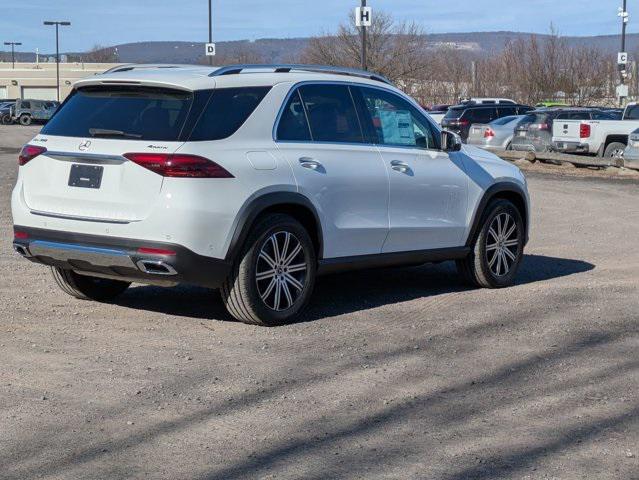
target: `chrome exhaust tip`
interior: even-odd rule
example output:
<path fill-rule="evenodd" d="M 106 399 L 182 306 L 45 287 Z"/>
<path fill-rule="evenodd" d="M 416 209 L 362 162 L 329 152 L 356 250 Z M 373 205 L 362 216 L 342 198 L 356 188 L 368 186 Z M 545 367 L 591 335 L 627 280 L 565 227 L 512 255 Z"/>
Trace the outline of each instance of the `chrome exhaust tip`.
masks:
<path fill-rule="evenodd" d="M 161 260 L 143 259 L 138 261 L 137 261 L 136 265 L 142 272 L 153 275 L 176 275 L 177 271 L 170 265 Z"/>
<path fill-rule="evenodd" d="M 23 245 L 14 243 L 13 246 L 14 251 L 21 255 L 22 257 L 27 258 L 31 257 L 31 255 L 27 247 Z"/>

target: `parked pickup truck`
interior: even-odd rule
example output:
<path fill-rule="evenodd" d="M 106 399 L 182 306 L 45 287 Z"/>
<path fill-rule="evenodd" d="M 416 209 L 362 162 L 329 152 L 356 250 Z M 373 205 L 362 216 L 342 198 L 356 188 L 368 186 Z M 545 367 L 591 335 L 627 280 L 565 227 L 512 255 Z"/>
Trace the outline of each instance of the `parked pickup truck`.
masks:
<path fill-rule="evenodd" d="M 629 135 L 639 127 L 639 120 L 561 120 L 554 122 L 552 134 L 552 148 L 557 151 L 567 153 L 579 153 L 618 158 L 623 156 L 623 152 L 628 143 Z"/>

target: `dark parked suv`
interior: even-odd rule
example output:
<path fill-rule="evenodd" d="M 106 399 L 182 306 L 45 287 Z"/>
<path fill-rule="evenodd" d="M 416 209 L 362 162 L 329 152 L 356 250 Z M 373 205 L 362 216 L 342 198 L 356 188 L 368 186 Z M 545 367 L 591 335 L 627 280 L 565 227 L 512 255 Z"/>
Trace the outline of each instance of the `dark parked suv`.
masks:
<path fill-rule="evenodd" d="M 518 104 L 482 104 L 468 103 L 454 106 L 450 108 L 442 120 L 441 124 L 443 128 L 459 134 L 464 142 L 466 142 L 472 124 L 487 124 L 498 118 L 516 115 L 520 115 L 532 110 L 532 107 Z"/>
<path fill-rule="evenodd" d="M 579 107 L 551 107 L 549 108 L 543 108 L 528 112 L 526 116 L 515 129 L 514 135 L 511 144 L 512 150 L 525 151 L 544 152 L 552 150 L 552 142 L 553 122 L 556 120 L 610 120 L 615 119 L 614 115 L 600 109 Z"/>

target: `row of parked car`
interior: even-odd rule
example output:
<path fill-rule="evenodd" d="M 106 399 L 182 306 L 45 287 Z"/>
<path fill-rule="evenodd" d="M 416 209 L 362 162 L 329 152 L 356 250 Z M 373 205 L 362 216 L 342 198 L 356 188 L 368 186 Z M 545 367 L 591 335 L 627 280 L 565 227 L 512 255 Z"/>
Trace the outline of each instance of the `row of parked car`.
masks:
<path fill-rule="evenodd" d="M 516 103 L 511 99 L 488 98 L 467 99 L 458 105 L 437 105 L 430 109 L 431 116 L 445 128 L 459 134 L 463 142 L 484 148 L 540 152 L 552 151 L 566 153 L 593 155 L 614 158 L 625 158 L 627 163 L 639 162 L 639 103 L 630 103 L 623 109 L 596 107 L 573 107 L 559 104 L 545 103 L 533 107 Z"/>
<path fill-rule="evenodd" d="M 25 99 L 10 100 L 0 101 L 0 123 L 6 125 L 16 123 L 27 126 L 34 122 L 44 123 L 49 120 L 60 104 L 56 101 Z"/>

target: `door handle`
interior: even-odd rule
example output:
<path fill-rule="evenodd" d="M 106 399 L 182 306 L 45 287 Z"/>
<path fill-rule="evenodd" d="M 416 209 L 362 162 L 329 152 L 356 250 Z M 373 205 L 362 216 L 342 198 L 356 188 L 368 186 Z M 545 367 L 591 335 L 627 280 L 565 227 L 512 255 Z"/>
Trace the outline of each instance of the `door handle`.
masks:
<path fill-rule="evenodd" d="M 312 170 L 316 170 L 321 167 L 321 163 L 320 163 L 313 159 L 309 157 L 301 157 L 300 159 L 299 157 L 299 162 L 302 167 L 307 168 Z"/>
<path fill-rule="evenodd" d="M 397 160 L 393 160 L 392 162 L 391 160 L 391 167 L 392 169 L 400 172 L 401 173 L 405 173 L 410 170 L 410 168 L 408 164 L 402 161 Z"/>

